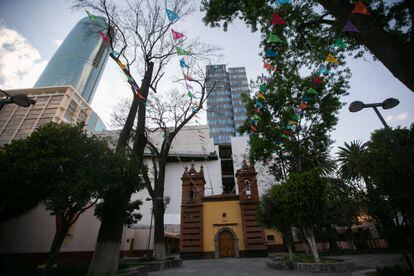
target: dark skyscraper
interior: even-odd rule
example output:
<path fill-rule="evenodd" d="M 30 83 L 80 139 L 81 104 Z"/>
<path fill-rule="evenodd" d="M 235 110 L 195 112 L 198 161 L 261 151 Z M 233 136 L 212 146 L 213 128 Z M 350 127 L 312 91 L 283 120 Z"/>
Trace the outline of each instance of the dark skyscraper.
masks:
<path fill-rule="evenodd" d="M 104 29 L 98 25 L 105 26 L 104 19 L 96 16 L 97 22 L 93 23 L 87 16 L 78 22 L 68 35 L 55 53 L 45 69 L 36 83 L 34 87 L 44 87 L 53 86 L 72 85 L 90 105 L 91 103 L 100 78 L 104 69 L 105 64 L 108 58 L 108 49 L 97 31 Z"/>

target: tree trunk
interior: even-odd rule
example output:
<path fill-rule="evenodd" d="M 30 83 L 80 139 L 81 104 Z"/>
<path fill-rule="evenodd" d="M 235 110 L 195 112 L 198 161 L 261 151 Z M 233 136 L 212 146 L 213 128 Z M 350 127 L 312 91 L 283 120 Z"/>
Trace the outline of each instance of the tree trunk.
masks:
<path fill-rule="evenodd" d="M 388 70 L 409 89 L 414 92 L 414 42 L 403 43 L 385 31 L 376 24 L 374 16 L 357 15 L 352 15 L 351 21 L 360 32 L 351 34 L 363 45 L 366 46 L 377 59 L 381 61 Z M 350 16 L 353 8 L 348 1 L 336 0 L 318 0 L 319 3 L 331 14 L 339 20 L 339 24 L 344 25 Z"/>
<path fill-rule="evenodd" d="M 116 273 L 118 270 L 119 258 L 123 228 L 125 220 L 126 210 L 133 190 L 128 188 L 126 192 L 121 190 L 116 200 L 105 200 L 104 203 L 102 218 L 95 250 L 88 272 L 88 276 L 107 275 Z M 143 166 L 143 155 L 146 144 L 145 135 L 145 114 L 146 108 L 144 103 L 140 102 L 135 95 L 128 115 L 126 123 L 121 131 L 116 150 L 118 152 L 124 151 L 127 145 L 128 141 L 136 115 L 138 115 L 136 134 L 134 141 L 133 151 L 138 160 L 138 170 L 141 170 Z M 144 76 L 141 87 L 141 94 L 147 98 L 153 71 L 153 63 L 150 62 Z"/>
<path fill-rule="evenodd" d="M 43 275 L 51 275 L 52 273 L 53 265 L 57 257 L 64 240 L 68 232 L 69 228 L 68 223 L 63 222 L 62 224 L 63 224 L 61 228 L 56 230 L 51 248 L 49 254 L 45 270 Z"/>
<path fill-rule="evenodd" d="M 352 228 L 352 224 L 350 225 L 348 225 L 347 230 L 347 238 L 348 242 L 350 245 L 352 249 L 352 250 L 356 250 L 356 247 L 354 243 Z"/>
<path fill-rule="evenodd" d="M 154 206 L 154 249 L 155 253 L 154 255 L 157 259 L 162 260 L 166 259 L 165 239 L 164 234 L 164 206 L 163 199 L 164 198 L 160 197 L 155 200 L 153 200 Z"/>
<path fill-rule="evenodd" d="M 304 228 L 303 230 L 305 237 L 308 242 L 313 256 L 316 263 L 319 263 L 320 261 L 319 255 L 318 254 L 316 242 L 315 242 L 313 230 L 311 229 Z"/>
<path fill-rule="evenodd" d="M 284 234 L 284 238 L 286 242 L 287 247 L 289 255 L 289 259 L 292 263 L 294 260 L 294 255 L 292 247 L 292 234 L 288 232 L 291 232 L 291 230 L 289 230 L 285 233 Z"/>
<path fill-rule="evenodd" d="M 155 257 L 161 260 L 166 259 L 166 253 L 164 231 L 164 215 L 165 211 L 164 200 L 164 185 L 165 179 L 166 161 L 169 150 L 169 147 L 163 149 L 160 156 L 159 163 L 158 180 L 156 184 L 155 193 L 155 200 L 153 197 L 154 211 L 154 243 Z"/>
<path fill-rule="evenodd" d="M 93 257 L 89 268 L 88 275 L 89 276 L 108 275 L 117 273 L 120 253 L 121 242 L 126 212 L 125 212 L 130 196 L 122 193 L 118 196 L 124 198 L 118 198 L 116 202 L 114 202 L 109 200 L 104 202 L 101 221 L 101 225 L 99 230 L 97 243 Z"/>

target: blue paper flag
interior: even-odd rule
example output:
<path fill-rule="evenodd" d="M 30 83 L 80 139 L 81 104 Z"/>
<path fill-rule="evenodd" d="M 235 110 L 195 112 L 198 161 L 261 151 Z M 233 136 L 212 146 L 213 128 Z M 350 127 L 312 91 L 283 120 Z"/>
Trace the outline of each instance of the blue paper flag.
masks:
<path fill-rule="evenodd" d="M 330 71 L 325 67 L 321 65 L 318 70 L 319 74 L 328 75 L 330 74 Z"/>
<path fill-rule="evenodd" d="M 177 19 L 179 19 L 179 18 L 178 14 L 171 10 L 167 9 L 166 8 L 166 13 L 169 20 L 169 21 L 173 21 Z"/>
<path fill-rule="evenodd" d="M 181 59 L 180 60 L 180 66 L 183 68 L 190 68 L 185 62 L 183 58 Z"/>
<path fill-rule="evenodd" d="M 276 57 L 278 54 L 278 52 L 270 50 L 271 49 L 267 49 L 266 51 L 265 49 L 265 57 L 268 58 Z"/>
<path fill-rule="evenodd" d="M 121 54 L 119 52 L 112 50 L 110 53 L 115 56 L 117 57 Z"/>
<path fill-rule="evenodd" d="M 276 0 L 275 3 L 276 4 L 280 5 L 285 4 L 290 4 L 291 0 Z"/>

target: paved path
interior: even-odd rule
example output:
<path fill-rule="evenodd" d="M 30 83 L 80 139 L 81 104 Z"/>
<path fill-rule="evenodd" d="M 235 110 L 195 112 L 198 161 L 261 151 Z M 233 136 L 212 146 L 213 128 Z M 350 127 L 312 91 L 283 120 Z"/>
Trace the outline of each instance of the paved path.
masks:
<path fill-rule="evenodd" d="M 183 268 L 171 269 L 158 272 L 153 272 L 149 273 L 149 276 L 170 276 L 174 275 L 187 276 L 230 276 L 234 275 L 241 276 L 265 276 L 269 275 L 276 276 L 280 275 L 293 276 L 304 276 L 312 274 L 301 273 L 288 271 L 289 272 L 268 269 L 266 265 L 267 258 L 226 258 L 224 259 L 185 260 Z M 373 255 L 341 256 L 337 258 L 354 261 L 361 269 L 375 268 L 379 264 L 384 265 L 396 263 L 400 260 L 401 256 L 390 254 L 377 254 Z M 333 275 L 337 276 L 364 275 L 364 273 L 358 272 L 343 274 L 326 274 L 328 273 L 318 274 L 324 276 Z"/>

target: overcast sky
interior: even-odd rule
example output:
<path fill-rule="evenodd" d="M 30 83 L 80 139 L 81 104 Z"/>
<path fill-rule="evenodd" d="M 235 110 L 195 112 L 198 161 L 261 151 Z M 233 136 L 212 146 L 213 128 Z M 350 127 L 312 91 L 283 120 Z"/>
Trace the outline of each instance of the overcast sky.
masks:
<path fill-rule="evenodd" d="M 78 21 L 86 15 L 82 12 L 70 10 L 71 0 L 0 0 L 0 88 L 4 89 L 25 88 L 31 88 L 62 41 Z M 390 97 L 394 97 L 400 100 L 400 105 L 391 110 L 382 110 L 383 115 L 391 126 L 409 126 L 414 120 L 414 93 L 409 90 L 396 79 L 392 75 L 383 65 L 368 56 L 364 59 L 350 60 L 349 65 L 352 72 L 350 95 L 343 98 L 344 102 L 349 103 L 355 100 L 361 100 L 365 102 L 379 102 Z M 260 33 L 251 33 L 242 21 L 231 25 L 228 32 L 207 27 L 201 21 L 202 15 L 199 11 L 199 1 L 194 1 L 195 13 L 179 23 L 175 28 L 190 37 L 197 37 L 206 42 L 223 47 L 224 58 L 219 62 L 232 67 L 245 66 L 249 80 L 254 79 L 264 71 L 259 49 Z M 114 105 L 121 98 L 130 96 L 130 91 L 127 86 L 125 78 L 116 65 L 109 59 L 93 101 L 92 107 L 110 127 L 110 116 Z M 347 106 L 340 111 L 340 119 L 336 129 L 332 134 L 337 145 L 342 145 L 344 141 L 349 141 L 357 139 L 367 140 L 374 129 L 380 128 L 381 124 L 373 111 L 366 109 L 357 113 L 349 113 Z M 179 67 L 172 64 L 168 70 L 168 75 L 163 84 L 163 88 L 172 83 L 172 76 L 179 73 Z M 203 113 L 202 121 L 207 122 Z"/>

